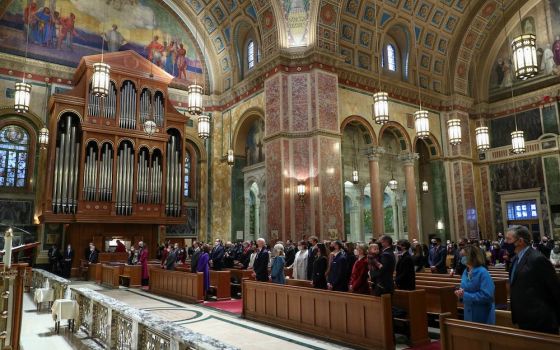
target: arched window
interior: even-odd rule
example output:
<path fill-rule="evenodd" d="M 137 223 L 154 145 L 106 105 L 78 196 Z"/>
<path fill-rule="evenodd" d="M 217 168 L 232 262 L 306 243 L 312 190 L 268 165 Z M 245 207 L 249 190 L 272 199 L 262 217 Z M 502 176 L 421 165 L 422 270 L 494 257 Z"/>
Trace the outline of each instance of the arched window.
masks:
<path fill-rule="evenodd" d="M 395 48 L 392 44 L 388 44 L 386 47 L 387 65 L 387 69 L 391 71 L 395 72 L 397 68 L 396 56 L 396 52 Z"/>
<path fill-rule="evenodd" d="M 191 158 L 190 153 L 186 152 L 185 162 L 184 168 L 185 166 L 184 173 L 184 197 L 190 197 L 191 195 L 190 187 L 191 179 Z"/>
<path fill-rule="evenodd" d="M 254 67 L 255 63 L 255 45 L 253 40 L 249 40 L 249 41 L 247 45 L 247 57 L 248 69 L 252 69 Z"/>
<path fill-rule="evenodd" d="M 21 188 L 25 187 L 28 170 L 29 135 L 25 129 L 15 125 L 8 125 L 0 130 L 0 187 L 12 187 Z"/>

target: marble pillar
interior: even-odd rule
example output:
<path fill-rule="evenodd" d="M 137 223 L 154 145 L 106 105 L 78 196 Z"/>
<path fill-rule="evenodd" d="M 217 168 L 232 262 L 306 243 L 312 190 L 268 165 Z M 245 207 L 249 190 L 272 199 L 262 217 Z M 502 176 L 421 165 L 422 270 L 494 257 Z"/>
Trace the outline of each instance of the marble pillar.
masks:
<path fill-rule="evenodd" d="M 278 239 L 300 240 L 303 236 L 336 237 L 343 238 L 343 194 L 342 190 L 341 137 L 338 116 L 338 79 L 336 74 L 317 68 L 299 67 L 295 69 L 280 69 L 268 76 L 265 81 L 265 139 L 266 161 L 267 211 L 267 226 L 272 236 L 277 235 Z M 304 183 L 306 191 L 301 204 L 295 189 L 299 183 Z"/>
<path fill-rule="evenodd" d="M 416 162 L 420 156 L 416 153 L 406 153 L 399 156 L 399 159 L 402 161 L 405 178 L 407 210 L 408 238 L 411 242 L 414 239 L 419 239 L 418 218 L 418 210 L 417 203 L 418 203 L 416 186 L 415 167 Z"/>
<path fill-rule="evenodd" d="M 373 222 L 373 237 L 378 237 L 384 233 L 384 223 L 383 200 L 383 189 L 380 182 L 379 161 L 380 155 L 384 153 L 385 151 L 383 147 L 374 147 L 369 150 L 368 155 L 370 175 L 371 207 Z"/>

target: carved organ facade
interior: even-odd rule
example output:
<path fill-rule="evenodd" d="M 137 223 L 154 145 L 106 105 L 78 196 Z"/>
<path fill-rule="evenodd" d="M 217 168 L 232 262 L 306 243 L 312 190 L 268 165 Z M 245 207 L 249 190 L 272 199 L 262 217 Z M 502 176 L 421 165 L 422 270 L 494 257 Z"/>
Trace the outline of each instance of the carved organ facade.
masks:
<path fill-rule="evenodd" d="M 101 98 L 91 93 L 92 64 L 100 60 L 100 56 L 88 56 L 83 58 L 74 76 L 74 88 L 66 93 L 53 95 L 49 104 L 50 117 L 49 125 L 52 141 L 48 149 L 47 171 L 41 220 L 45 222 L 83 222 L 167 224 L 180 224 L 185 222 L 183 187 L 185 151 L 185 125 L 187 118 L 176 111 L 167 98 L 167 88 L 173 77 L 132 51 L 125 51 L 104 55 L 105 62 L 111 65 L 111 84 L 108 96 Z M 156 133 L 150 136 L 143 132 L 143 123 L 148 120 L 154 121 L 157 127 Z"/>

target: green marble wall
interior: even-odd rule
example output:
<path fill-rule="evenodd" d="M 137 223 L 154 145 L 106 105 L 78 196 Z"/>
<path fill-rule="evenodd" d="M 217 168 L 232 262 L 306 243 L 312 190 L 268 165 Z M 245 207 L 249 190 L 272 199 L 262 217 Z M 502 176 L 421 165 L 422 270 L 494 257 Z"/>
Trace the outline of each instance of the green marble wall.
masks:
<path fill-rule="evenodd" d="M 543 108 L 542 110 L 543 126 L 543 132 L 546 133 L 551 133 L 558 134 L 559 130 L 558 125 L 558 120 L 556 110 L 556 108 L 553 104 L 552 106 L 548 106 Z"/>
<path fill-rule="evenodd" d="M 544 158 L 544 163 L 547 189 L 549 200 L 549 205 L 560 205 L 560 173 L 559 160 L 557 156 L 553 156 Z"/>
<path fill-rule="evenodd" d="M 444 230 L 437 230 L 437 234 L 444 240 L 451 239 L 450 235 L 447 196 L 445 171 L 443 161 L 437 160 L 430 162 L 431 171 L 432 175 L 430 187 L 433 202 L 434 218 L 437 228 L 437 222 L 441 220 L 444 225 Z"/>
<path fill-rule="evenodd" d="M 240 157 L 235 157 L 235 163 L 232 170 L 232 200 L 231 207 L 232 205 L 231 216 L 231 239 L 236 240 L 236 231 L 244 231 L 245 214 L 244 183 L 244 175 L 242 170 L 245 166 L 246 160 Z"/>

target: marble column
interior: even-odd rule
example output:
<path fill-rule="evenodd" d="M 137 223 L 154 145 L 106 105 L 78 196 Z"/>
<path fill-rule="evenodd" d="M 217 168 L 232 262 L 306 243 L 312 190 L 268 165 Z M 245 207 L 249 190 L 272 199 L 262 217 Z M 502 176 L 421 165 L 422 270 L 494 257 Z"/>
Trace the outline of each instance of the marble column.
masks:
<path fill-rule="evenodd" d="M 265 86 L 265 131 L 267 206 L 267 224 L 269 232 L 284 241 L 289 238 L 294 241 L 303 226 L 305 236 L 316 235 L 320 237 L 343 237 L 343 205 L 340 126 L 338 118 L 338 77 L 334 72 L 307 65 L 302 67 L 280 68 L 266 75 Z M 302 206 L 297 197 L 296 188 L 300 182 L 307 187 Z"/>
<path fill-rule="evenodd" d="M 419 239 L 418 221 L 417 194 L 415 172 L 415 163 L 419 158 L 419 154 L 415 153 L 404 153 L 399 156 L 399 160 L 402 161 L 405 178 L 407 208 L 408 230 L 408 238 L 411 242 L 414 239 Z"/>
<path fill-rule="evenodd" d="M 384 233 L 384 223 L 383 202 L 383 191 L 380 180 L 379 161 L 380 155 L 384 153 L 385 151 L 383 147 L 374 147 L 369 150 L 368 154 L 370 175 L 371 209 L 373 221 L 372 229 L 373 231 L 373 237 L 378 237 Z"/>

